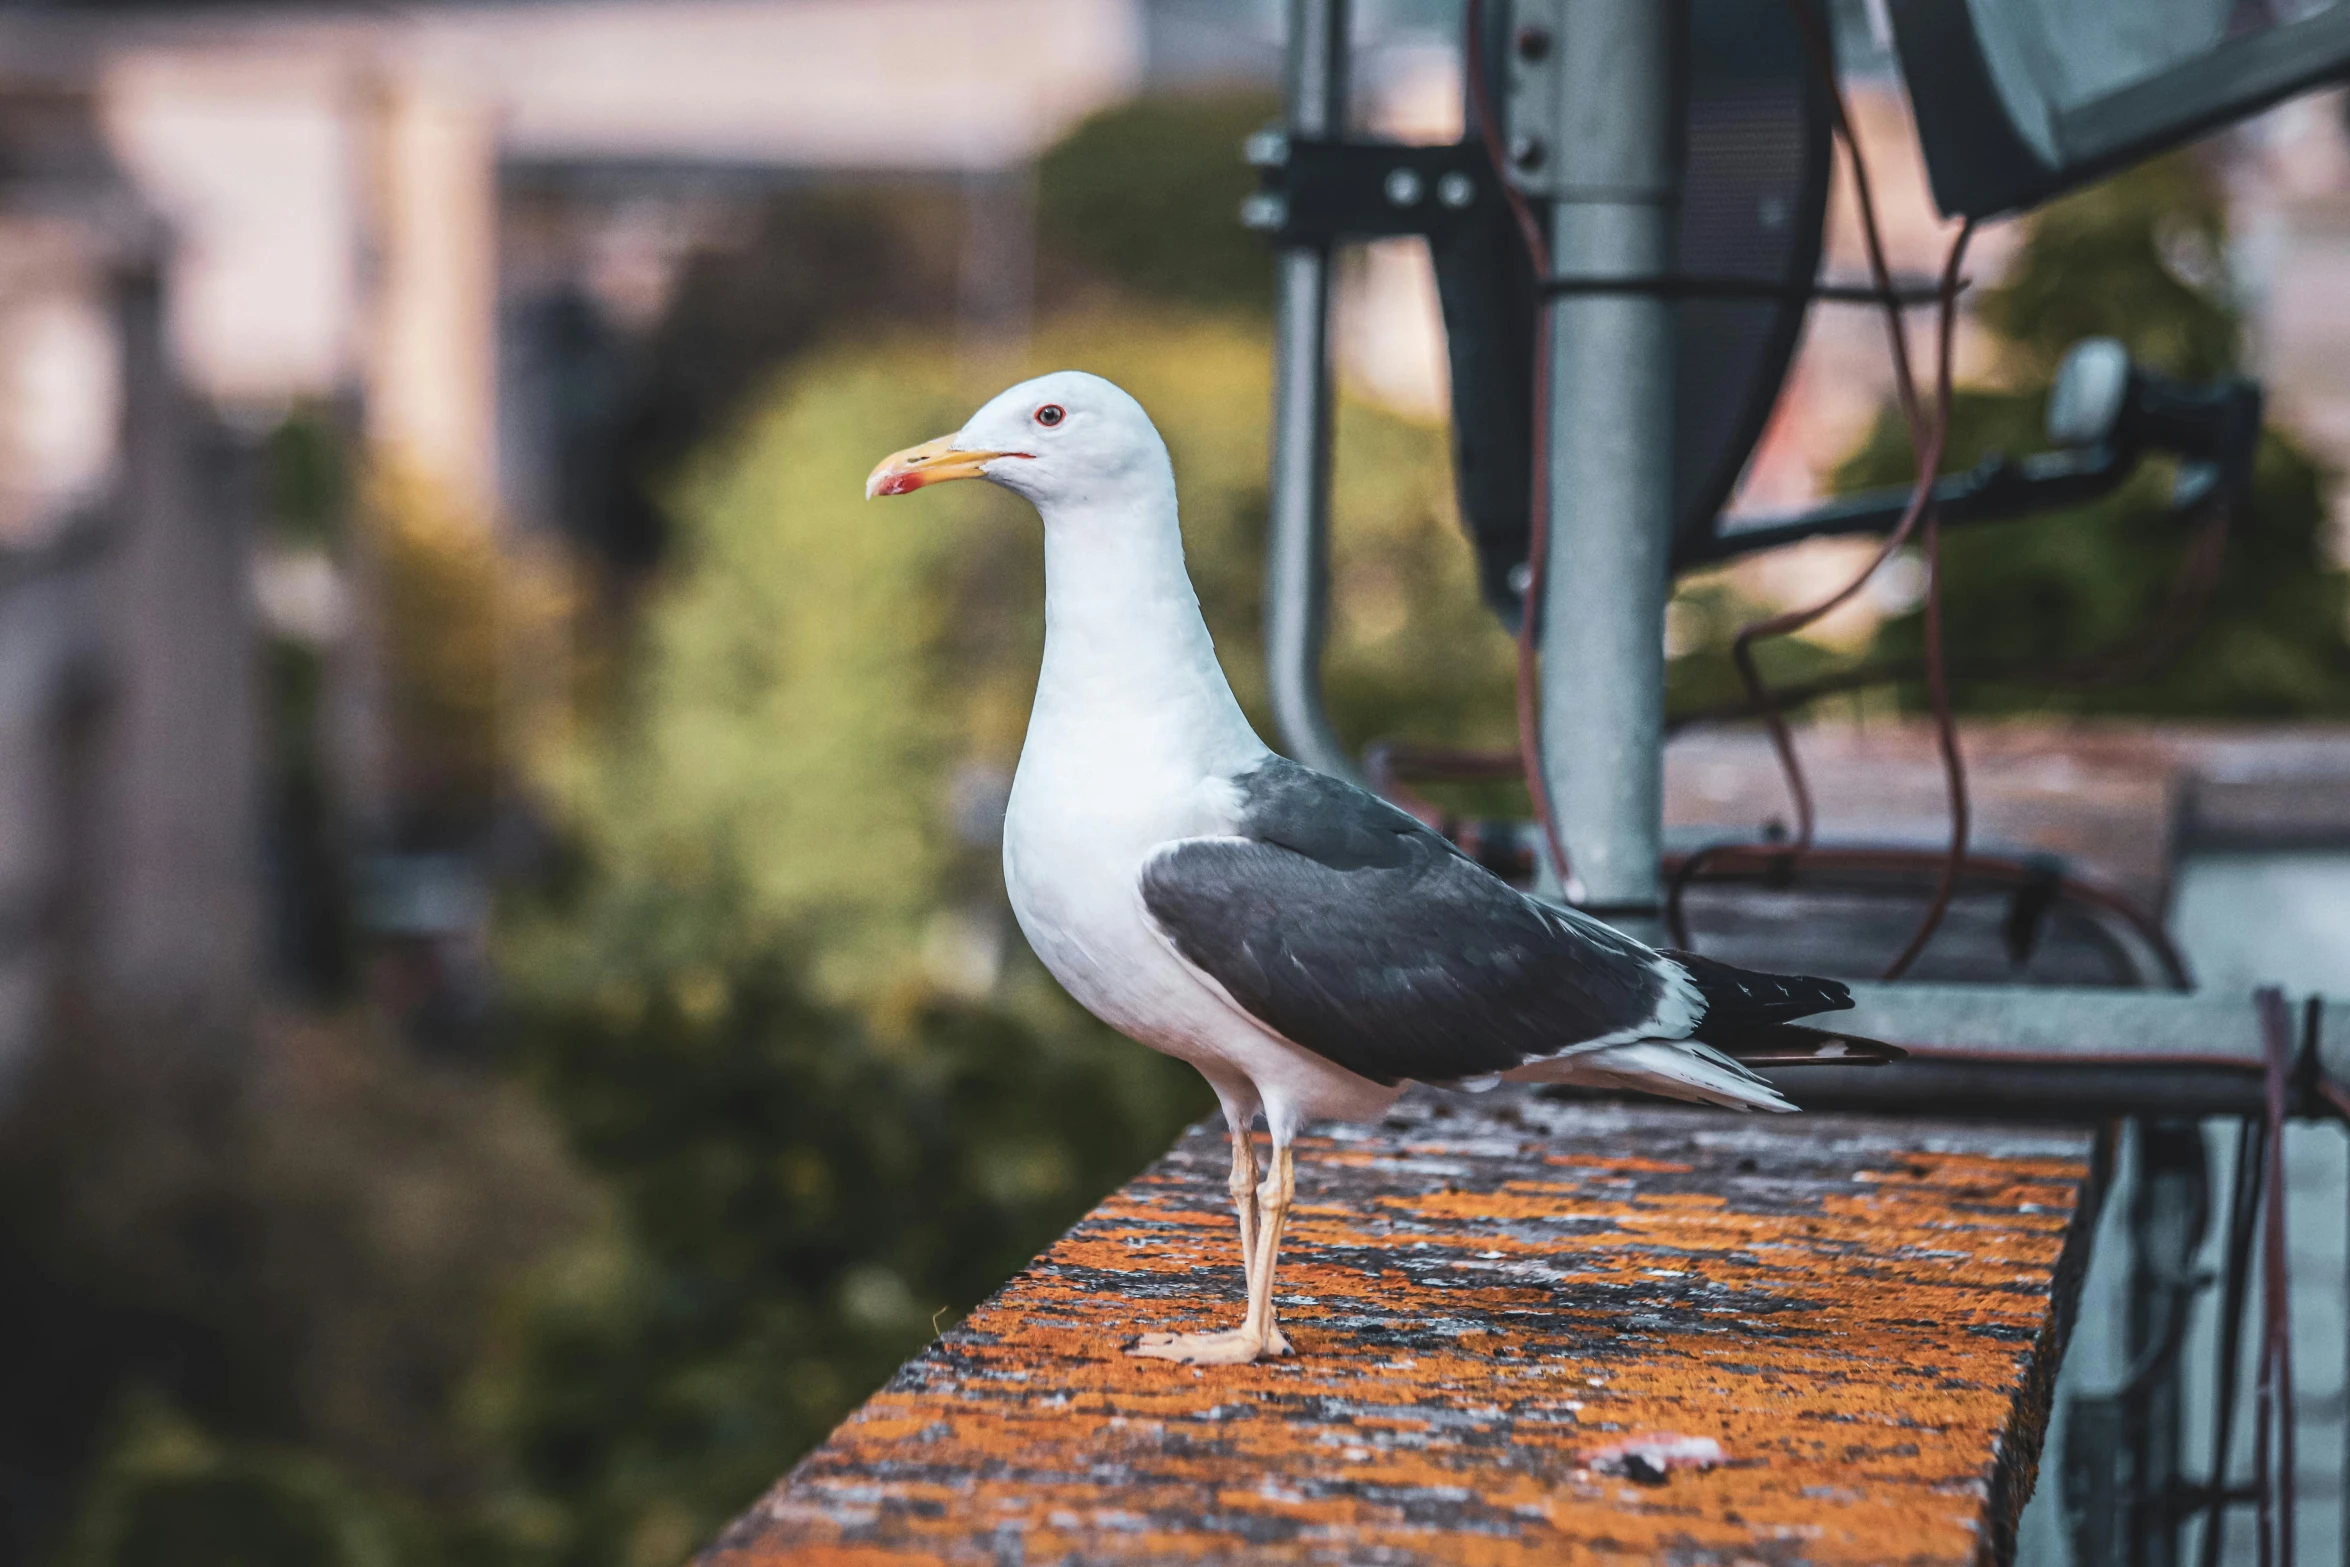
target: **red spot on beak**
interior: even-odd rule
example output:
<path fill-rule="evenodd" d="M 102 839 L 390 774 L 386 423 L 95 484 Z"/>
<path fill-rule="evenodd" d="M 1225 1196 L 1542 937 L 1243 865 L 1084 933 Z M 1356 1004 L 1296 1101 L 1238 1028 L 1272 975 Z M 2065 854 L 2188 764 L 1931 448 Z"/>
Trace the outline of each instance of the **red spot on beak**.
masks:
<path fill-rule="evenodd" d="M 901 495 L 930 484 L 952 480 L 984 477 L 986 464 L 999 458 L 1031 455 L 1013 452 L 957 449 L 952 445 L 953 437 L 943 438 L 894 454 L 882 461 L 868 477 L 865 492 L 868 498 Z"/>

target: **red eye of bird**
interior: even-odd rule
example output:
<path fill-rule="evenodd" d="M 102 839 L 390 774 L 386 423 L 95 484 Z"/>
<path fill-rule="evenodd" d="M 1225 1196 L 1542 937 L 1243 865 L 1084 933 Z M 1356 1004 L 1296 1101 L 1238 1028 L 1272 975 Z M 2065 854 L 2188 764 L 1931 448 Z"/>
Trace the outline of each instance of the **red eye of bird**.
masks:
<path fill-rule="evenodd" d="M 1066 418 L 1066 412 L 1060 405 L 1048 404 L 1039 408 L 1034 416 L 1037 423 L 1048 428 L 1058 426 Z"/>

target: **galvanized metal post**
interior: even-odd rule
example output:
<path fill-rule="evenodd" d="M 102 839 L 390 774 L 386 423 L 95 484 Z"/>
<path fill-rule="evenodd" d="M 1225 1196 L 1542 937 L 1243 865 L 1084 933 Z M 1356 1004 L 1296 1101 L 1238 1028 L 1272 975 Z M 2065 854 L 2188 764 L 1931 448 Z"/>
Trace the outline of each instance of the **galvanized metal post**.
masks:
<path fill-rule="evenodd" d="M 1580 902 L 1630 927 L 1652 926 L 1660 895 L 1664 611 L 1667 597 L 1673 473 L 1673 307 L 1660 293 L 1566 292 L 1552 306 L 1548 398 L 1549 546 L 1543 593 L 1541 738 L 1552 804 Z M 1671 268 L 1678 189 L 1676 47 L 1681 8 L 1671 0 L 1551 0 L 1553 27 L 1549 126 L 1538 145 L 1530 126 L 1515 137 L 1514 156 L 1546 165 L 1553 269 L 1563 278 L 1654 280 Z"/>
<path fill-rule="evenodd" d="M 1266 626 L 1269 692 L 1280 741 L 1295 759 L 1326 772 L 1354 779 L 1357 770 L 1323 707 L 1320 678 L 1326 611 L 1330 438 L 1329 322 L 1333 263 L 1327 244 L 1305 243 L 1285 246 L 1276 258 L 1275 380 L 1269 496 Z M 1286 124 L 1291 136 L 1318 138 L 1345 134 L 1350 0 L 1290 0 Z"/>

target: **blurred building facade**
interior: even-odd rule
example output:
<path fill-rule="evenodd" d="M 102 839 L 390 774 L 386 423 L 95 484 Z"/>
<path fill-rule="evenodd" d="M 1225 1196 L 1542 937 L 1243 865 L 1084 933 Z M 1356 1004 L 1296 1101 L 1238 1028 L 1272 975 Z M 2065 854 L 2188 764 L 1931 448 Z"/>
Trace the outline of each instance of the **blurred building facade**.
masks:
<path fill-rule="evenodd" d="M 726 218 L 730 189 L 833 172 L 997 172 L 1021 166 L 1077 117 L 1134 89 L 1141 69 L 1138 12 L 1123 0 L 681 0 L 675 3 L 580 3 L 419 7 L 389 15 L 338 8 L 178 9 L 85 21 L 15 18 L 14 51 L 46 57 L 91 82 L 118 157 L 180 241 L 171 273 L 172 343 L 194 386 L 221 405 L 275 407 L 295 398 L 359 393 L 367 436 L 488 516 L 500 503 L 498 315 L 513 290 L 545 282 L 502 273 L 502 201 L 517 182 L 569 172 L 590 208 L 564 258 L 602 305 L 625 318 L 656 312 L 677 263 Z"/>
<path fill-rule="evenodd" d="M 227 1036 L 254 995 L 259 933 L 256 767 L 244 522 L 251 469 L 240 441 L 185 392 L 164 337 L 170 238 L 107 150 L 93 97 L 73 83 L 30 79 L 0 91 L 0 575 L 0 1092 L 68 995 L 205 1035 Z"/>

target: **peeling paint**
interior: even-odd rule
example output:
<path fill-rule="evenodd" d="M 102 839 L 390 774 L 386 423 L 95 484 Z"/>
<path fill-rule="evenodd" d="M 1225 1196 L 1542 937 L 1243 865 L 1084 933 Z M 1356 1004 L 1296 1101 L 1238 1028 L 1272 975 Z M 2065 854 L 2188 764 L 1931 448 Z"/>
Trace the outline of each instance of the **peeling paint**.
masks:
<path fill-rule="evenodd" d="M 1965 1563 L 2004 1555 L 2029 1484 L 2084 1251 L 2092 1140 L 2086 1132 L 1556 1103 L 1507 1090 L 1468 1103 L 1415 1093 L 1383 1124 L 1300 1141 L 1298 1189 L 1276 1293 L 1297 1358 L 1241 1368 L 1197 1368 L 1126 1357 L 1119 1346 L 1136 1332 L 1227 1327 L 1238 1320 L 1241 1283 L 1218 1128 L 1199 1128 L 899 1374 L 709 1550 L 705 1565 L 1276 1561 L 1516 1564 L 1651 1560 L 1685 1563 Z M 1585 1455 L 1654 1431 L 1719 1443 L 1721 1463 L 1646 1485 L 1592 1471 Z"/>

